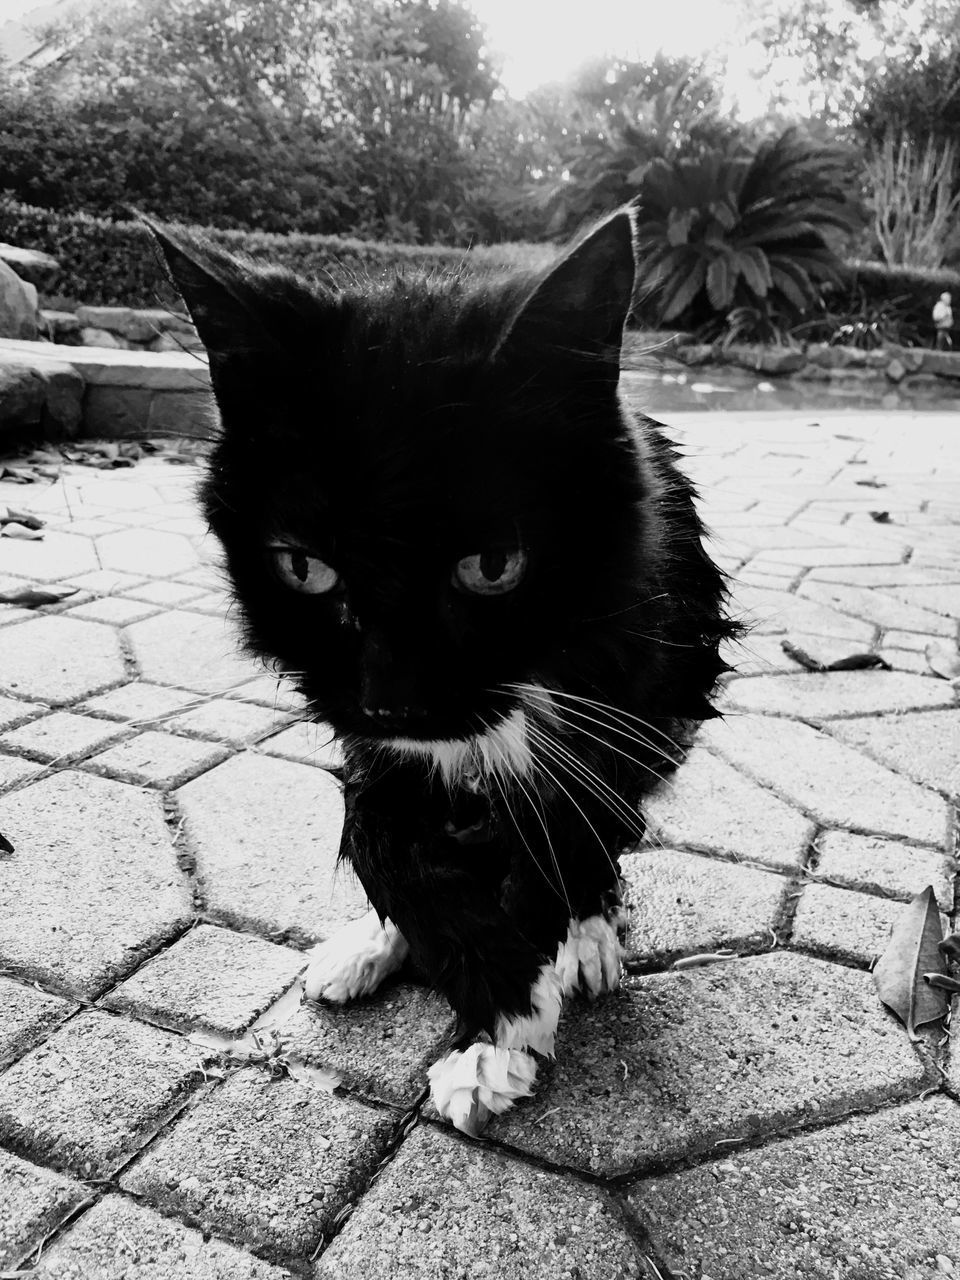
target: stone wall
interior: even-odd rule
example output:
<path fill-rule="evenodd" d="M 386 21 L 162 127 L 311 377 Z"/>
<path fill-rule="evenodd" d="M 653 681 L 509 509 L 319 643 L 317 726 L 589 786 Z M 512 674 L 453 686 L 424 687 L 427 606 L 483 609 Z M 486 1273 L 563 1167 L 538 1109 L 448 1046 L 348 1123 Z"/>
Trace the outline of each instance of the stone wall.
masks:
<path fill-rule="evenodd" d="M 137 309 L 121 307 L 80 306 L 75 312 L 47 310 L 41 312 L 47 338 L 56 344 L 136 351 L 164 352 L 202 350 L 202 345 L 189 318 L 165 309 Z"/>
<path fill-rule="evenodd" d="M 786 376 L 815 381 L 883 378 L 890 384 L 901 384 L 906 379 L 908 385 L 943 379 L 960 380 L 960 352 L 891 346 L 874 350 L 824 344 L 807 344 L 804 348 L 751 346 L 739 344 L 700 344 L 684 341 L 682 335 L 677 335 L 657 352 L 669 356 L 687 366 L 732 366 L 776 377 Z"/>

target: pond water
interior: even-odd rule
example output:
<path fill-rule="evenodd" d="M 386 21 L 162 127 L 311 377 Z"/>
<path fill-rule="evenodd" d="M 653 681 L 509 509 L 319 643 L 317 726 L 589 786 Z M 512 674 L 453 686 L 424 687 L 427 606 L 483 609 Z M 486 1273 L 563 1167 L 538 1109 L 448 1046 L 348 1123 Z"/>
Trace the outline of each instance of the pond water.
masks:
<path fill-rule="evenodd" d="M 954 389 L 948 381 L 909 390 L 896 388 L 882 377 L 833 379 L 825 381 L 769 377 L 732 366 L 687 369 L 673 361 L 659 361 L 649 357 L 649 368 L 637 368 L 642 358 L 631 360 L 631 367 L 622 371 L 621 385 L 633 404 L 656 417 L 658 413 L 700 410 L 709 411 L 853 410 L 916 411 L 921 409 L 960 412 L 960 387 Z"/>

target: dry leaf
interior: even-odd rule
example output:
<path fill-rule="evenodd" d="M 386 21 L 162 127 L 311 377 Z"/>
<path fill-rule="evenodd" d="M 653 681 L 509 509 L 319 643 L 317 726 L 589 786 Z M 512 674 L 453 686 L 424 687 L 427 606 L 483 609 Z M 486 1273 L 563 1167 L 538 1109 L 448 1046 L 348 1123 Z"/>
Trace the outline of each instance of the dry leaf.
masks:
<path fill-rule="evenodd" d="M 7 507 L 5 516 L 0 516 L 0 526 L 9 523 L 15 523 L 30 529 L 40 529 L 44 527 L 45 521 L 32 513 L 23 510 Z"/>
<path fill-rule="evenodd" d="M 673 962 L 671 968 L 675 970 L 683 970 L 696 967 L 701 967 L 724 961 L 736 956 L 737 952 L 731 949 L 723 949 L 716 952 L 708 953 L 702 953 L 680 958 Z"/>
<path fill-rule="evenodd" d="M 891 665 L 878 654 L 868 653 L 858 653 L 837 660 L 827 665 L 826 670 L 831 672 L 835 671 L 856 670 L 877 668 L 885 670 L 892 670 Z"/>
<path fill-rule="evenodd" d="M 8 839 L 0 832 L 0 854 L 7 855 L 12 855 L 15 851 L 14 847 Z"/>
<path fill-rule="evenodd" d="M 911 900 L 892 932 L 887 947 L 873 970 L 874 982 L 881 1000 L 904 1024 L 911 1040 L 917 1040 L 917 1028 L 941 1018 L 948 1012 L 949 1003 L 944 993 L 924 979 L 924 975 L 937 973 L 947 976 L 946 965 L 939 948 L 943 935 L 939 910 L 932 886 L 928 887 Z"/>
<path fill-rule="evenodd" d="M 878 523 L 885 524 L 890 524 L 892 521 L 889 511 L 870 511 L 869 514 L 872 520 Z"/>
<path fill-rule="evenodd" d="M 78 592 L 79 588 L 45 588 L 29 587 L 10 592 L 0 592 L 0 604 L 17 605 L 24 608 L 35 608 L 43 605 L 54 604 Z"/>
<path fill-rule="evenodd" d="M 939 990 L 953 994 L 960 993 L 960 981 L 954 978 L 938 973 L 933 973 L 929 974 L 924 974 L 924 980 L 931 986 Z"/>
<path fill-rule="evenodd" d="M 3 525 L 0 529 L 0 537 L 5 537 L 23 540 L 42 540 L 44 535 L 41 531 L 16 523 L 11 522 Z"/>
<path fill-rule="evenodd" d="M 955 680 L 960 679 L 960 650 L 955 643 L 944 640 L 936 640 L 929 643 L 926 648 L 925 653 L 928 666 L 934 673 L 947 680 Z"/>
<path fill-rule="evenodd" d="M 865 479 L 863 480 L 857 480 L 853 482 L 859 486 L 873 488 L 877 489 L 887 487 L 886 483 L 873 479 Z"/>
<path fill-rule="evenodd" d="M 954 933 L 947 936 L 939 945 L 939 952 L 950 961 L 956 963 L 960 963 L 960 933 Z"/>

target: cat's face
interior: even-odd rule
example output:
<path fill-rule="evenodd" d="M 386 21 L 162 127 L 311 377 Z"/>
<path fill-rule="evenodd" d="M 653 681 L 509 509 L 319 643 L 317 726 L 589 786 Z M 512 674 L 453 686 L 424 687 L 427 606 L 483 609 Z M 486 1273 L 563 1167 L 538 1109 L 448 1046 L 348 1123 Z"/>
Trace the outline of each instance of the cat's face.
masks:
<path fill-rule="evenodd" d="M 457 283 L 413 281 L 332 296 L 280 275 L 257 275 L 183 243 L 163 245 L 208 348 L 223 429 L 203 492 L 206 515 L 223 543 L 250 645 L 292 675 L 316 713 L 340 733 L 381 740 L 445 741 L 480 734 L 502 721 L 518 701 L 514 683 L 545 678 L 565 664 L 599 620 L 636 599 L 640 482 L 631 440 L 616 398 L 616 359 L 634 271 L 627 218 L 619 225 L 609 222 L 544 280 L 472 290 Z"/>

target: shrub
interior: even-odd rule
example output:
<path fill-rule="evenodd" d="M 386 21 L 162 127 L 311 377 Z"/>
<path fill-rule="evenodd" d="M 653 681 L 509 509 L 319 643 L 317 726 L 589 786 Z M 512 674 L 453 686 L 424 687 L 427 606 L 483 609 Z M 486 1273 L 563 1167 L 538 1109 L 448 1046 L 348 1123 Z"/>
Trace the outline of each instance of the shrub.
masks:
<path fill-rule="evenodd" d="M 946 269 L 891 267 L 881 263 L 850 261 L 844 264 L 840 280 L 825 292 L 818 313 L 794 332 L 813 341 L 843 341 L 863 347 L 887 345 L 932 345 L 935 334 L 931 313 L 933 305 L 942 292 L 947 291 L 960 299 L 960 273 Z"/>
<path fill-rule="evenodd" d="M 644 175 L 637 200 L 639 215 L 638 237 L 644 274 L 638 294 L 638 311 L 659 323 L 721 324 L 733 309 L 750 308 L 761 313 L 796 319 L 814 306 L 821 284 L 841 280 L 842 265 L 827 241 L 829 233 L 850 231 L 859 218 L 843 193 L 843 159 L 836 150 L 812 144 L 794 128 L 761 143 L 752 156 L 712 153 L 696 160 L 654 161 Z"/>
<path fill-rule="evenodd" d="M 56 290 L 67 300 L 95 305 L 155 306 L 176 304 L 177 298 L 166 278 L 145 229 L 137 222 L 115 222 L 86 215 L 62 215 L 18 203 L 0 194 L 0 239 L 53 254 L 62 267 Z M 517 266 L 535 268 L 550 257 L 550 249 L 533 245 L 487 246 L 467 251 L 434 246 L 417 247 L 318 235 L 294 235 L 198 228 L 203 234 L 223 247 L 291 268 L 308 277 L 335 282 L 359 271 L 375 277 L 398 267 L 454 269 L 489 272 Z"/>

